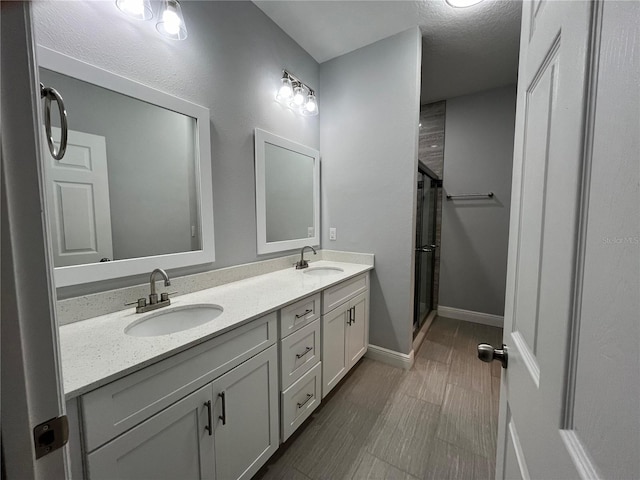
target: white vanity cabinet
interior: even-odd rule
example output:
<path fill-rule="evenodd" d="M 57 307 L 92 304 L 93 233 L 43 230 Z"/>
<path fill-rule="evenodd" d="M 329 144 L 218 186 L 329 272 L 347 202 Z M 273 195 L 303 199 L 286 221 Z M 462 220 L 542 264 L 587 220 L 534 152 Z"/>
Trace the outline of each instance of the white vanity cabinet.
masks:
<path fill-rule="evenodd" d="M 305 298 L 285 307 L 280 310 L 280 339 L 279 343 L 280 359 L 280 378 L 281 438 L 284 443 L 296 429 L 307 419 L 320 403 L 321 397 L 321 365 L 320 358 L 321 344 L 320 331 L 321 295 L 319 293 Z"/>
<path fill-rule="evenodd" d="M 277 449 L 279 442 L 277 315 L 273 313 L 86 394 L 80 398 L 87 476 L 91 479 L 176 479 L 216 478 L 220 480 L 250 479 Z"/>
<path fill-rule="evenodd" d="M 366 352 L 368 345 L 369 323 L 369 275 L 368 273 L 344 282 L 328 289 L 323 292 L 322 341 L 322 394 L 323 398 L 330 392 Z"/>

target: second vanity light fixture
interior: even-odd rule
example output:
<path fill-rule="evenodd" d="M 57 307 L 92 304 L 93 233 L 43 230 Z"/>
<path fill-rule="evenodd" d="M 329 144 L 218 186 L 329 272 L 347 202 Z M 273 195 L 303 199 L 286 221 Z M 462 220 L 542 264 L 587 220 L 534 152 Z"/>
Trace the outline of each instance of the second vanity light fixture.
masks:
<path fill-rule="evenodd" d="M 165 37 L 176 40 L 183 40 L 187 38 L 187 31 L 180 4 L 177 0 L 162 0 L 156 24 L 156 28 L 159 33 Z M 141 20 L 149 20 L 153 18 L 153 12 L 150 0 L 116 0 L 116 5 L 121 12 L 130 17 Z"/>
<path fill-rule="evenodd" d="M 314 90 L 304 83 L 299 79 L 286 70 L 284 70 L 279 89 L 276 95 L 276 99 L 293 110 L 305 116 L 313 116 L 318 115 L 318 105 L 316 96 Z"/>

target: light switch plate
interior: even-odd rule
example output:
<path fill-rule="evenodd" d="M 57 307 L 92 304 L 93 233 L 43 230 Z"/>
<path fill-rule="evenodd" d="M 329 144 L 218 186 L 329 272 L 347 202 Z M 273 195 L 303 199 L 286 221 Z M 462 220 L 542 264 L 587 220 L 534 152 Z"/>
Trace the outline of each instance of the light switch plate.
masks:
<path fill-rule="evenodd" d="M 337 229 L 334 227 L 333 227 L 329 229 L 329 238 L 331 241 L 335 241 L 337 238 Z"/>

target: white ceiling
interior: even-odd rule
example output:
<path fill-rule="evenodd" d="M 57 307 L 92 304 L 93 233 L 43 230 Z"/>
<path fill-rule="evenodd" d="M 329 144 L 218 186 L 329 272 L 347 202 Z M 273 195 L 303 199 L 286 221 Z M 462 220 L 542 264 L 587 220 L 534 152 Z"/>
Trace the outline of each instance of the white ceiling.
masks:
<path fill-rule="evenodd" d="M 423 36 L 422 93 L 421 104 L 510 84 L 516 83 L 519 43 L 521 1 L 517 0 L 486 0 L 475 6 L 459 9 L 452 8 L 443 0 L 360 0 L 354 1 L 330 0 L 254 0 L 255 4 L 312 56 L 321 63 L 415 26 L 420 26 Z"/>

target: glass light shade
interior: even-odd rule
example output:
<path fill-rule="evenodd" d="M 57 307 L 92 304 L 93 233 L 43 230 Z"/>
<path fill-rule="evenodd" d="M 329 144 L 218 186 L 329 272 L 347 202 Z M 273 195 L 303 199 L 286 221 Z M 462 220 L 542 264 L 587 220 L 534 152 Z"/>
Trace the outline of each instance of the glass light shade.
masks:
<path fill-rule="evenodd" d="M 476 4 L 477 4 L 484 0 L 446 0 L 447 3 L 451 6 L 457 8 L 462 8 L 469 7 Z"/>
<path fill-rule="evenodd" d="M 285 75 L 281 80 L 281 85 L 276 97 L 280 101 L 286 102 L 292 100 L 293 96 L 293 88 L 292 83 L 289 77 Z"/>
<path fill-rule="evenodd" d="M 116 0 L 116 5 L 119 10 L 127 16 L 140 20 L 150 20 L 153 16 L 153 12 L 151 6 L 150 0 Z"/>
<path fill-rule="evenodd" d="M 306 116 L 313 116 L 318 115 L 318 109 L 317 100 L 314 93 L 310 93 L 307 98 L 306 102 L 302 109 L 302 114 Z"/>
<path fill-rule="evenodd" d="M 298 84 L 294 89 L 293 92 L 292 107 L 297 108 L 298 108 L 302 107 L 305 101 L 305 93 L 301 85 Z"/>
<path fill-rule="evenodd" d="M 158 21 L 156 27 L 159 33 L 168 38 L 176 40 L 183 40 L 187 38 L 187 31 L 180 5 L 177 0 L 163 0 Z"/>

